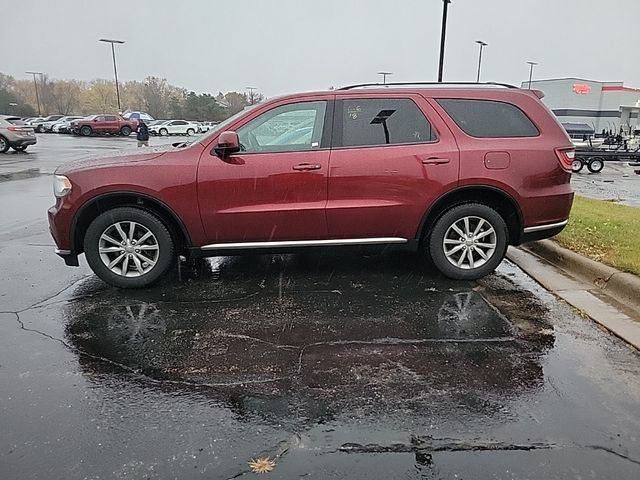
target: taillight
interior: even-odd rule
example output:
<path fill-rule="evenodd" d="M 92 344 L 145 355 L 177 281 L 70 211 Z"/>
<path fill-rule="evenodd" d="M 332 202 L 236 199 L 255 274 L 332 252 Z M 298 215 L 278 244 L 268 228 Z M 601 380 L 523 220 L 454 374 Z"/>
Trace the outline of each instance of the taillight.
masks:
<path fill-rule="evenodd" d="M 554 150 L 561 165 L 565 170 L 570 171 L 572 170 L 572 164 L 575 157 L 575 148 L 558 148 Z"/>
<path fill-rule="evenodd" d="M 23 133 L 32 132 L 33 130 L 32 128 L 14 127 L 7 127 L 7 130 L 10 131 L 14 132 Z"/>

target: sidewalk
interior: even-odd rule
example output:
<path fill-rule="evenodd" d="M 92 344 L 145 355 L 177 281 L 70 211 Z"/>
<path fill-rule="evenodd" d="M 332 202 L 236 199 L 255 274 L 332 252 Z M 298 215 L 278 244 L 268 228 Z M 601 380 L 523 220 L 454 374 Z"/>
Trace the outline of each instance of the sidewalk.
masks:
<path fill-rule="evenodd" d="M 594 261 L 563 248 L 548 239 L 518 248 L 510 247 L 506 256 L 547 289 L 588 316 L 614 334 L 640 350 L 640 278 Z"/>

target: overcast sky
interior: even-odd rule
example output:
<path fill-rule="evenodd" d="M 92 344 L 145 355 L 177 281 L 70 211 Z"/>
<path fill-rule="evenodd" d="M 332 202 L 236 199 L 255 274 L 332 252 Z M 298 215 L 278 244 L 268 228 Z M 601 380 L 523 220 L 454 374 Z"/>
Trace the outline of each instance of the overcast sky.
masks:
<path fill-rule="evenodd" d="M 200 92 L 239 90 L 252 85 L 268 96 L 297 91 L 320 89 L 352 83 L 378 81 L 377 70 L 393 71 L 392 81 L 436 80 L 442 8 L 442 0 L 150 0 L 100 1 L 11 1 L 10 15 L 16 21 L 4 21 L 0 30 L 0 72 L 27 79 L 26 70 L 42 71 L 54 78 L 74 78 L 78 79 L 113 78 L 110 47 L 97 41 L 102 37 L 126 40 L 126 44 L 117 47 L 119 78 L 124 81 L 153 75 L 167 78 L 170 83 Z M 488 42 L 483 54 L 482 79 L 519 84 L 528 77 L 527 59 L 539 62 L 533 77 L 542 78 L 573 76 L 597 80 L 624 81 L 626 85 L 640 87 L 640 0 L 452 0 L 449 10 L 444 80 L 475 81 L 478 53 L 477 39 Z"/>

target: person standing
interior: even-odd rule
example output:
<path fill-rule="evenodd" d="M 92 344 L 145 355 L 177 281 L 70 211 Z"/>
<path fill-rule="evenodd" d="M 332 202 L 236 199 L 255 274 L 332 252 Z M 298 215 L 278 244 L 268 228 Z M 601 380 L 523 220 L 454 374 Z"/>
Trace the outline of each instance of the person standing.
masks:
<path fill-rule="evenodd" d="M 140 119 L 138 128 L 137 133 L 138 147 L 149 146 L 149 133 L 148 128 L 144 120 Z"/>

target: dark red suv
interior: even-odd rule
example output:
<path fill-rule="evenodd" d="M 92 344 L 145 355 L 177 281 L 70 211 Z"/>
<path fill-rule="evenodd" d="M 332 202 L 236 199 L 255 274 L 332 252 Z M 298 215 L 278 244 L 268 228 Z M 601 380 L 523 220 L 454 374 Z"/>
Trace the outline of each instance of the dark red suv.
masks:
<path fill-rule="evenodd" d="M 64 165 L 56 171 L 54 190 L 57 200 L 48 215 L 58 254 L 70 265 L 78 265 L 78 254 L 84 252 L 90 266 L 100 278 L 118 287 L 143 287 L 161 278 L 180 254 L 190 258 L 254 251 L 296 251 L 302 248 L 381 244 L 398 244 L 425 253 L 445 276 L 457 279 L 476 279 L 492 272 L 502 260 L 508 245 L 553 236 L 566 226 L 573 198 L 570 182 L 573 147 L 565 131 L 539 99 L 541 92 L 502 86 L 413 86 L 373 87 L 355 86 L 333 91 L 299 94 L 276 98 L 239 113 L 193 143 L 133 152 L 123 155 Z"/>

